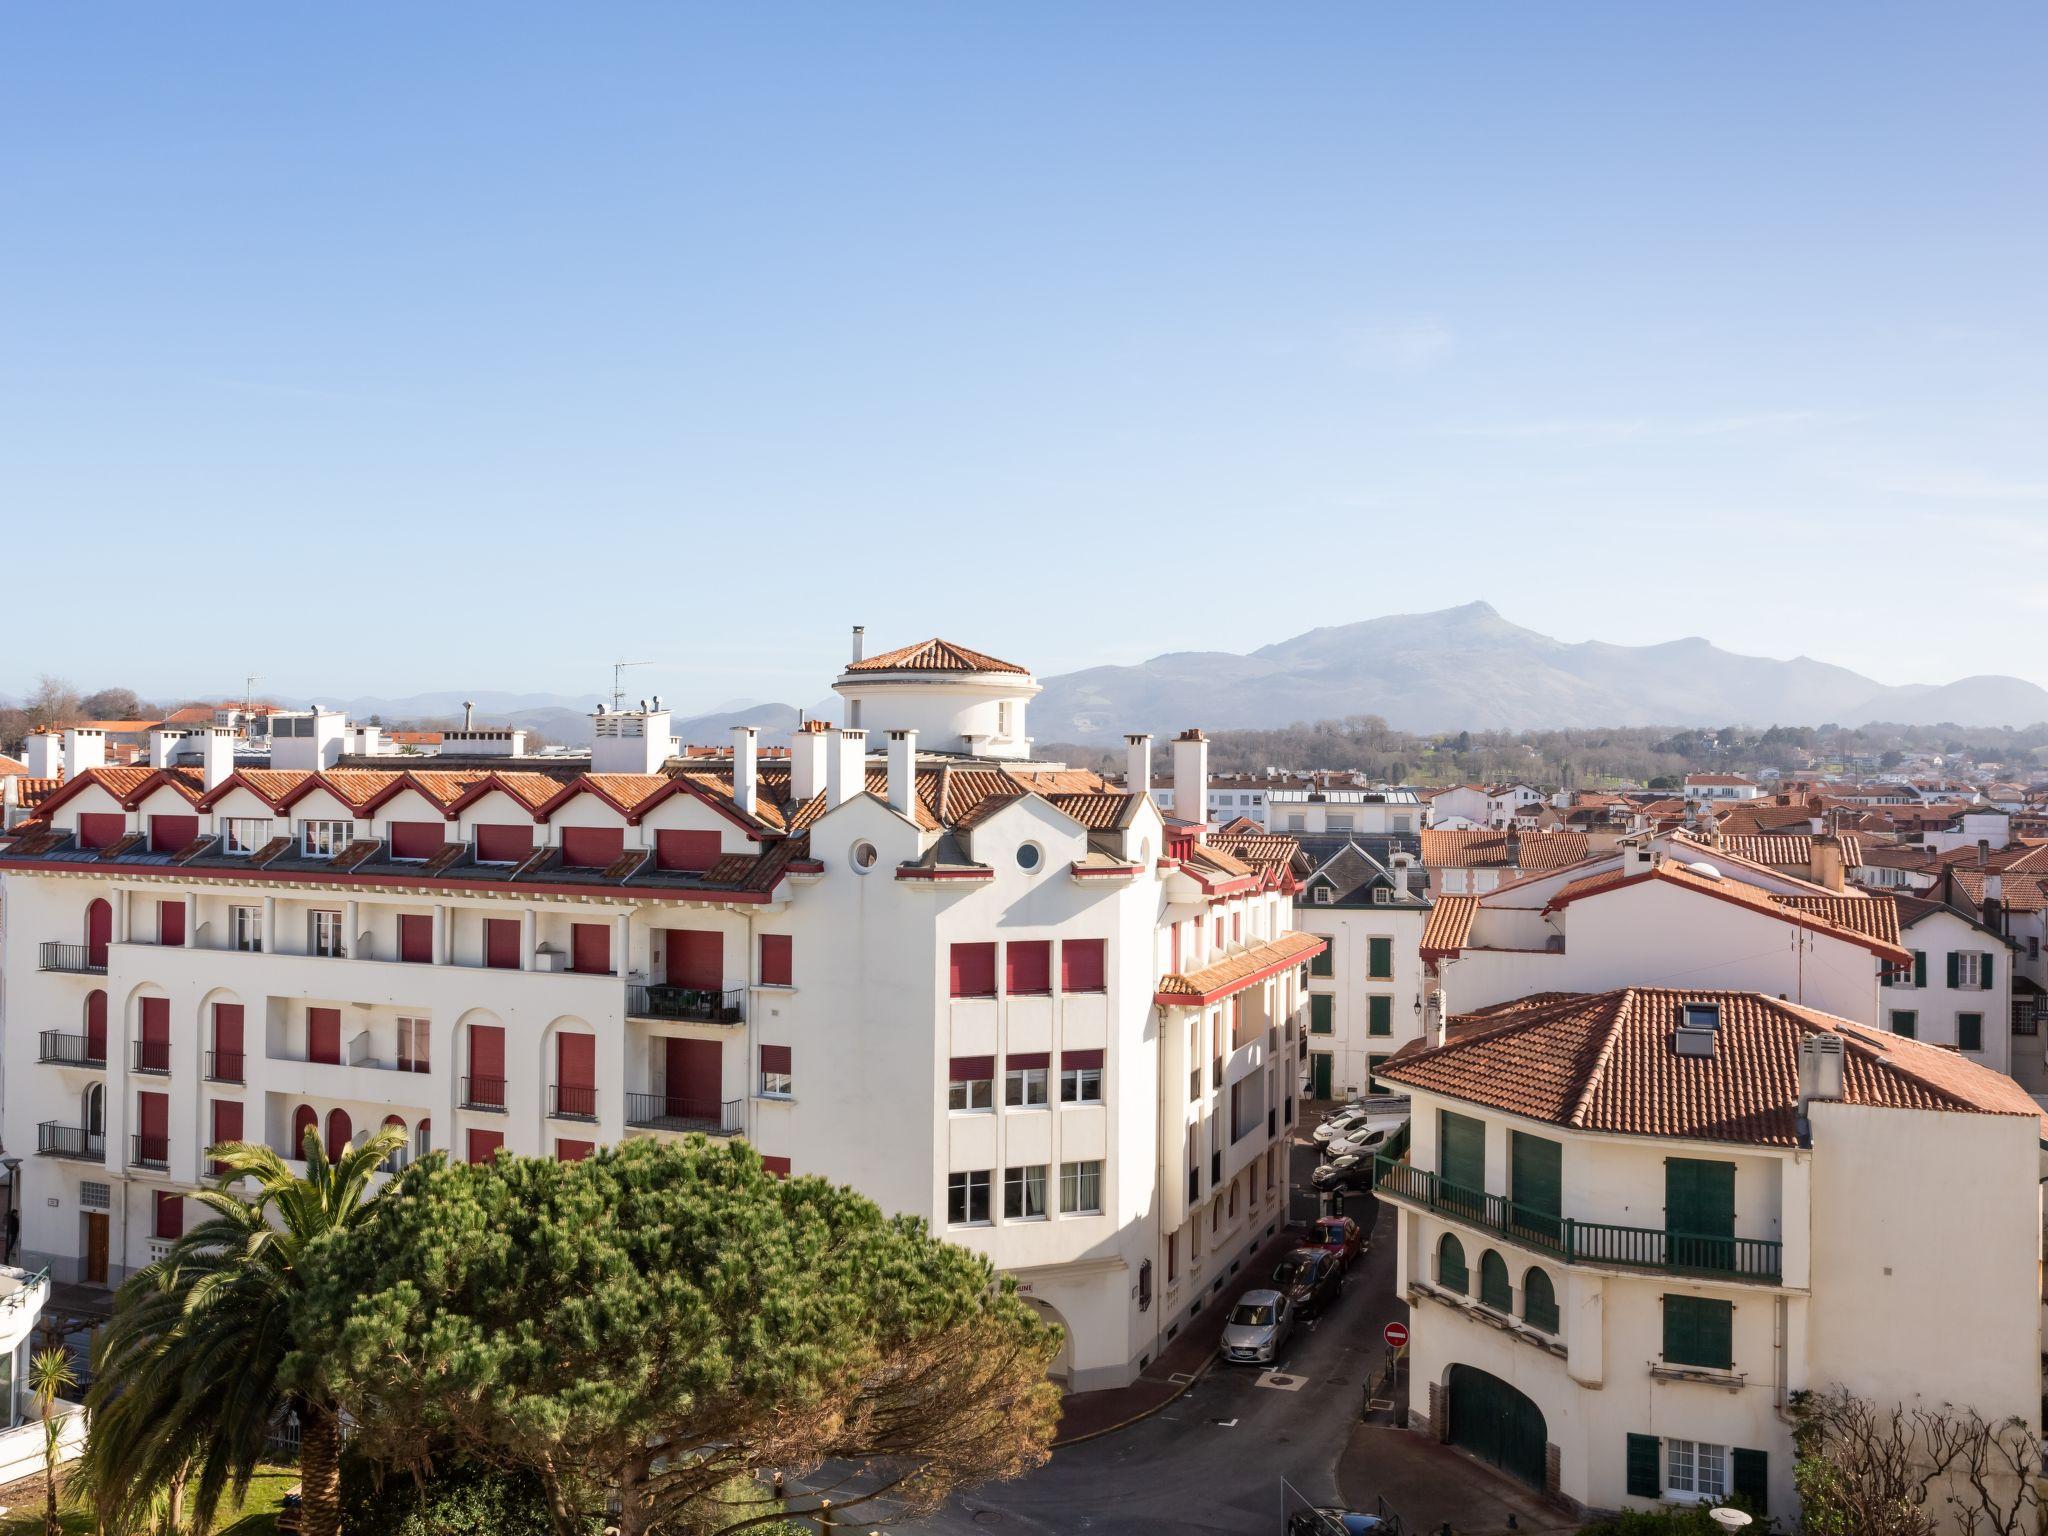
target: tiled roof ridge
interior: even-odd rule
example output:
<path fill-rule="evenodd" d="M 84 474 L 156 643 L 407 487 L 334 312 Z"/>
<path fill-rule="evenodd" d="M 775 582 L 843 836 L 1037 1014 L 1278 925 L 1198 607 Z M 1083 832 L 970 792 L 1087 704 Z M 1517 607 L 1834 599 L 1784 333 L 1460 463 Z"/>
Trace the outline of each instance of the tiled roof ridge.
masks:
<path fill-rule="evenodd" d="M 850 664 L 846 671 L 853 673 L 888 671 L 995 672 L 1028 675 L 1026 668 L 935 636 L 925 640 L 879 653 Z"/>
<path fill-rule="evenodd" d="M 1628 1016 L 1638 989 L 1629 985 L 1620 989 L 1608 1004 L 1601 1031 L 1601 1044 L 1568 1115 L 1568 1123 L 1576 1127 L 1584 1127 L 1595 1096 L 1603 1085 L 1607 1070 L 1613 1059 L 1620 1036 L 1620 1025 Z"/>

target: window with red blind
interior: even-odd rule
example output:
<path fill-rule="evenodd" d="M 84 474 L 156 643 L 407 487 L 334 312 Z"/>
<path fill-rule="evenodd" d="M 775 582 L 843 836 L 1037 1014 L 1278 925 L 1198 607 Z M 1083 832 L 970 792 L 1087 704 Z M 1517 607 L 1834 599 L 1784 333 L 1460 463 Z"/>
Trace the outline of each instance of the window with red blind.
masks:
<path fill-rule="evenodd" d="M 400 962 L 430 964 L 433 959 L 433 918 L 427 914 L 401 914 L 397 917 Z"/>
<path fill-rule="evenodd" d="M 1061 989 L 1066 992 L 1100 992 L 1105 990 L 1105 941 L 1101 939 L 1064 940 L 1061 945 Z"/>
<path fill-rule="evenodd" d="M 307 1131 L 318 1127 L 318 1113 L 309 1105 L 301 1104 L 294 1110 L 289 1156 L 294 1159 L 304 1158 L 304 1139 Z"/>
<path fill-rule="evenodd" d="M 341 1017 L 339 1008 L 311 1007 L 307 1010 L 308 1028 L 308 1060 L 316 1063 L 339 1064 L 341 1057 Z"/>
<path fill-rule="evenodd" d="M 791 1159 L 786 1156 L 763 1155 L 761 1160 L 765 1171 L 779 1178 L 787 1178 L 791 1176 Z"/>
<path fill-rule="evenodd" d="M 449 829 L 444 822 L 393 821 L 388 824 L 390 857 L 397 860 L 426 860 L 438 852 L 446 840 Z"/>
<path fill-rule="evenodd" d="M 161 853 L 177 853 L 195 841 L 199 837 L 200 819 L 197 815 L 158 815 L 151 818 L 150 835 L 150 851 Z"/>
<path fill-rule="evenodd" d="M 161 997 L 144 997 L 139 1000 L 139 1042 L 135 1065 L 139 1071 L 163 1073 L 170 1071 L 170 1026 L 169 999 Z"/>
<path fill-rule="evenodd" d="M 559 1162 L 576 1162 L 588 1157 L 596 1150 L 594 1141 L 558 1138 L 556 1144 L 556 1157 Z"/>
<path fill-rule="evenodd" d="M 792 986 L 793 966 L 792 937 L 785 934 L 762 934 L 760 940 L 760 984 L 771 986 Z"/>
<path fill-rule="evenodd" d="M 121 813 L 81 813 L 78 819 L 78 843 L 82 849 L 97 849 L 107 847 L 120 840 L 126 833 L 126 816 Z"/>
<path fill-rule="evenodd" d="M 995 996 L 996 948 L 995 943 L 953 943 L 950 948 L 950 991 L 954 998 Z"/>
<path fill-rule="evenodd" d="M 182 947 L 186 940 L 186 910 L 184 900 L 158 901 L 158 943 L 168 947 Z"/>
<path fill-rule="evenodd" d="M 1232 912 L 1232 935 L 1233 941 L 1242 941 L 1242 922 L 1243 918 L 1242 910 Z"/>
<path fill-rule="evenodd" d="M 565 867 L 584 868 L 604 868 L 618 859 L 623 851 L 623 828 L 589 827 L 564 827 L 561 832 L 562 863 Z"/>
<path fill-rule="evenodd" d="M 515 864 L 531 855 L 534 843 L 534 825 L 478 824 L 473 827 L 475 856 L 479 863 Z"/>
<path fill-rule="evenodd" d="M 184 1200 L 182 1195 L 165 1191 L 155 1191 L 152 1234 L 158 1240 L 176 1240 L 184 1234 Z"/>
<path fill-rule="evenodd" d="M 607 923 L 573 923 L 571 937 L 571 970 L 582 974 L 609 974 L 611 970 L 611 925 Z"/>
<path fill-rule="evenodd" d="M 521 962 L 521 923 L 519 919 L 487 918 L 485 922 L 485 964 L 487 968 L 518 970 Z"/>
<path fill-rule="evenodd" d="M 244 1107 L 241 1101 L 216 1099 L 211 1103 L 211 1136 L 210 1145 L 217 1146 L 223 1143 L 242 1140 L 244 1133 Z M 224 1165 L 215 1161 L 212 1165 L 214 1172 L 223 1171 Z"/>
<path fill-rule="evenodd" d="M 761 1084 L 760 1093 L 771 1095 L 789 1095 L 793 1090 L 792 1053 L 790 1046 L 762 1044 L 759 1049 Z"/>
<path fill-rule="evenodd" d="M 504 1143 L 504 1133 L 495 1130 L 469 1129 L 466 1138 L 466 1160 L 471 1163 L 479 1163 L 494 1160 Z"/>
<path fill-rule="evenodd" d="M 1221 948 L 1225 943 L 1225 924 L 1223 918 L 1219 917 L 1215 921 L 1214 943 L 1216 947 Z"/>
<path fill-rule="evenodd" d="M 720 834 L 714 830 L 670 830 L 657 830 L 655 860 L 657 869 L 684 872 L 700 872 L 710 869 L 721 857 Z"/>
<path fill-rule="evenodd" d="M 1012 941 L 1005 945 L 1005 987 L 1009 994 L 1045 994 L 1051 991 L 1051 941 Z"/>

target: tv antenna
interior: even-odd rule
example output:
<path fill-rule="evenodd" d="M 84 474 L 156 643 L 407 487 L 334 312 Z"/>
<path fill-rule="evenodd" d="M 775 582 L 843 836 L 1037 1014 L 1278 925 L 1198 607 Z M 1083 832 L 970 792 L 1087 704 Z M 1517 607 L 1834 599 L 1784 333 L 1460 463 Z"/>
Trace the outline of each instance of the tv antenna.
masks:
<path fill-rule="evenodd" d="M 253 706 L 254 688 L 255 683 L 259 680 L 259 676 L 255 674 L 247 674 L 245 680 L 245 715 L 251 711 Z"/>
<path fill-rule="evenodd" d="M 614 713 L 620 710 L 623 698 L 622 673 L 627 668 L 648 666 L 656 663 L 649 661 L 638 661 L 620 660 L 613 663 L 614 679 L 611 704 Z"/>

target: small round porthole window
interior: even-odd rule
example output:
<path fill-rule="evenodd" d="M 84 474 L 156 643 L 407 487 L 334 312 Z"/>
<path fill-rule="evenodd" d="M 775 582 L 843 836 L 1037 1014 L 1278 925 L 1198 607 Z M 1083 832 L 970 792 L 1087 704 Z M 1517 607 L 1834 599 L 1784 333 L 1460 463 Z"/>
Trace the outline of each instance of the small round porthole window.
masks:
<path fill-rule="evenodd" d="M 854 843 L 851 853 L 852 864 L 857 872 L 866 873 L 874 867 L 878 859 L 878 852 L 875 846 L 870 842 L 864 840 Z"/>
<path fill-rule="evenodd" d="M 1025 843 L 1018 848 L 1016 858 L 1019 867 L 1026 871 L 1036 870 L 1042 862 L 1043 852 L 1039 845 L 1032 843 Z"/>

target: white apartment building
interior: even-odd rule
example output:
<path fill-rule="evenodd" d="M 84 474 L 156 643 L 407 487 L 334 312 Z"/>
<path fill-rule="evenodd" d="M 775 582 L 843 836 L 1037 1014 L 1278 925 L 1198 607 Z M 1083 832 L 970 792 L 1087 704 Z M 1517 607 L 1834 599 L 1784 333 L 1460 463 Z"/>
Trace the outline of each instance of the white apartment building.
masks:
<path fill-rule="evenodd" d="M 1274 831 L 1315 836 L 1345 836 L 1365 834 L 1413 837 L 1428 823 L 1427 808 L 1413 789 L 1317 789 L 1305 788 L 1274 790 L 1267 797 L 1265 825 Z"/>
<path fill-rule="evenodd" d="M 1765 792 L 1760 785 L 1740 775 L 1705 773 L 1693 773 L 1685 776 L 1683 783 L 1683 798 L 1689 802 L 1737 803 L 1762 798 Z"/>
<path fill-rule="evenodd" d="M 1303 930 L 1325 938 L 1328 947 L 1309 963 L 1304 1095 L 1311 1099 L 1326 1100 L 1391 1090 L 1379 1081 L 1378 1071 L 1396 1052 L 1423 1039 L 1425 982 L 1421 943 L 1430 908 L 1415 860 L 1407 852 L 1393 852 L 1385 863 L 1348 841 L 1304 877 L 1297 895 L 1296 921 Z"/>
<path fill-rule="evenodd" d="M 1413 1096 L 1412 1141 L 1380 1162 L 1378 1191 L 1398 1211 L 1398 1281 L 1411 1307 L 1411 1427 L 1457 1444 L 1584 1509 L 1647 1508 L 1739 1496 L 1783 1522 L 1797 1515 L 1789 1395 L 1842 1386 L 1882 1407 L 1949 1403 L 2041 1430 L 2042 1114 L 2011 1080 L 1947 1051 L 1750 991 L 1623 989 L 1504 1007 L 1488 1025 L 1389 1065 L 1387 1075 Z"/>
<path fill-rule="evenodd" d="M 1911 966 L 1882 976 L 1883 1024 L 1890 1032 L 1954 1049 L 1970 1059 L 2015 1078 L 2026 1076 L 2033 1091 L 2042 1091 L 2041 1050 L 2038 1035 L 2014 1037 L 2016 1021 L 2012 1007 L 2014 943 L 1961 909 L 1916 896 L 1893 896 L 1900 914 L 1901 942 L 1911 954 Z M 2025 1025 L 2039 1028 L 2030 1012 Z M 2030 1050 L 2032 1062 L 2019 1059 Z"/>
<path fill-rule="evenodd" d="M 170 766 L 171 742 L 152 742 L 154 766 L 73 768 L 0 853 L 4 930 L 5 1131 L 23 1159 L 24 1262 L 94 1284 L 115 1284 L 177 1234 L 216 1140 L 259 1139 L 291 1157 L 310 1126 L 333 1148 L 401 1123 L 413 1151 L 574 1157 L 626 1136 L 746 1136 L 775 1170 L 837 1179 L 988 1254 L 1068 1336 L 1055 1372 L 1075 1389 L 1127 1382 L 1282 1214 L 1303 969 L 1322 941 L 1293 931 L 1290 860 L 1241 858 L 1163 822 L 1150 800 L 1150 739 L 1132 743 L 1129 790 L 1030 757 L 1024 710 L 1037 685 L 1024 669 L 939 640 L 853 661 L 834 686 L 862 727 L 807 726 L 787 758 L 767 759 L 744 726 L 718 759 L 674 759 L 666 710 L 599 711 L 590 762 L 519 758 L 462 770 L 323 767 L 324 737 L 279 737 L 270 769 L 237 769 L 228 732 L 202 731 L 199 767 Z M 1199 796 L 1209 748 L 1194 731 L 1172 744 L 1176 780 Z"/>

